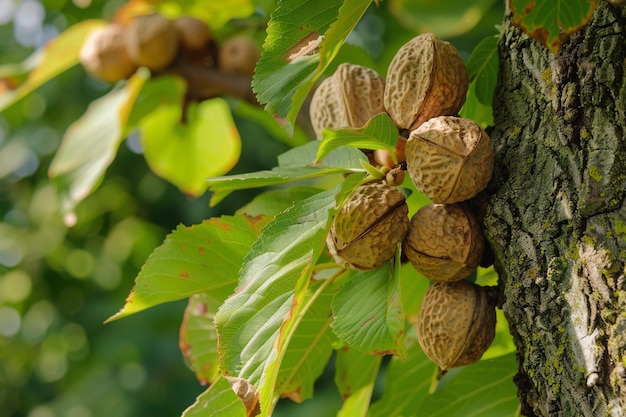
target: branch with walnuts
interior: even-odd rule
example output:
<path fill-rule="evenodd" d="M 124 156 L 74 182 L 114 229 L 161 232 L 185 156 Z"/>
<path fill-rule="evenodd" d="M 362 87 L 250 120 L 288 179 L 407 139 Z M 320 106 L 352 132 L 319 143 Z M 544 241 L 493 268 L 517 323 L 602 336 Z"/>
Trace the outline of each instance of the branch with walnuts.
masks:
<path fill-rule="evenodd" d="M 254 105 L 259 105 L 251 87 L 252 77 L 255 66 L 260 57 L 260 49 L 253 39 L 242 36 L 232 37 L 219 45 L 213 40 L 210 28 L 202 21 L 190 16 L 185 16 L 172 20 L 157 13 L 133 17 L 127 24 L 111 23 L 94 31 L 87 39 L 81 50 L 79 58 L 86 71 L 94 77 L 109 83 L 113 83 L 131 77 L 139 67 L 147 67 L 154 76 L 171 74 L 179 76 L 186 81 L 187 87 L 185 102 L 199 101 L 222 96 L 228 96 L 238 98 Z"/>

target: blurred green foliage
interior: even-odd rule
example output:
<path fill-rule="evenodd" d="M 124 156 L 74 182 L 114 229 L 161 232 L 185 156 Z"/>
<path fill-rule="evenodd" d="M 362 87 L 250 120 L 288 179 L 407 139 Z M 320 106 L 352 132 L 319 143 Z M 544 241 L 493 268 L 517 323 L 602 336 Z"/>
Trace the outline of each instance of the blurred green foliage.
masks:
<path fill-rule="evenodd" d="M 77 207 L 78 223 L 71 229 L 64 225 L 56 191 L 47 178 L 47 170 L 65 129 L 84 112 L 89 103 L 106 92 L 109 86 L 86 75 L 78 66 L 56 78 L 0 115 L 0 417 L 87 417 L 178 416 L 204 389 L 186 366 L 178 347 L 177 337 L 185 303 L 172 303 L 105 326 L 101 323 L 120 308 L 146 258 L 179 223 L 196 224 L 206 218 L 235 212 L 259 191 L 235 192 L 215 208 L 208 208 L 208 194 L 190 201 L 173 186 L 151 173 L 132 136 L 123 146 L 98 189 Z M 0 0 L 0 64 L 19 63 L 53 36 L 77 22 L 90 18 L 111 19 L 116 10 L 126 3 L 121 0 Z M 362 62 L 383 74 L 397 48 L 423 28 L 415 24 L 425 7 L 433 14 L 432 1 L 386 0 L 377 7 L 370 7 L 329 70 L 341 61 Z M 228 100 L 242 139 L 242 157 L 231 173 L 250 172 L 270 168 L 287 146 L 252 119 L 236 100 Z M 470 1 L 472 14 L 451 18 L 435 26 L 459 48 L 465 60 L 483 37 L 495 34 L 503 13 L 502 1 Z M 316 398 L 294 409 L 291 402 L 280 403 L 275 415 L 332 415 L 342 401 L 332 382 L 332 371 L 326 371 L 317 384 Z M 462 32 L 450 30 L 467 17 Z M 258 7 L 272 7 L 272 1 L 256 1 Z M 439 12 L 448 14 L 444 1 Z M 237 31 L 236 23 L 224 29 Z M 374 395 L 381 395 L 378 384 Z"/>

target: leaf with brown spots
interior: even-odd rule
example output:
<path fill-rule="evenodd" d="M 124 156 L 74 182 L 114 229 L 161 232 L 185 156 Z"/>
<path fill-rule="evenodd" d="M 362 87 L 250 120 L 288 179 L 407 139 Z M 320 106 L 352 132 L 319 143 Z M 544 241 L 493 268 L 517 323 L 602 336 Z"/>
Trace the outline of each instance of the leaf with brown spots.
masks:
<path fill-rule="evenodd" d="M 4 92 L 0 88 L 0 112 L 30 94 L 39 87 L 79 63 L 79 53 L 82 45 L 91 32 L 108 24 L 105 20 L 89 19 L 73 25 L 46 43 L 43 48 L 20 64 L 4 65 L 0 71 L 3 76 L 10 75 L 15 75 L 21 78 L 24 73 L 28 74 L 27 79 L 14 90 Z"/>
<path fill-rule="evenodd" d="M 246 379 L 259 390 L 261 397 L 261 406 L 265 414 L 273 407 L 275 394 L 274 389 L 280 362 L 276 362 L 281 343 L 286 341 L 284 326 L 289 326 L 298 316 L 298 312 L 304 307 L 303 303 L 313 266 L 325 245 L 326 226 L 328 222 L 328 211 L 335 205 L 335 188 L 308 198 L 278 216 L 268 225 L 260 239 L 253 246 L 241 271 L 241 277 L 235 293 L 220 306 L 215 317 L 219 338 L 220 365 L 222 373 L 227 376 L 235 376 Z"/>
<path fill-rule="evenodd" d="M 512 20 L 513 24 L 521 29 L 530 36 L 539 41 L 548 48 L 556 55 L 565 39 L 586 25 L 600 1 L 597 0 L 509 0 L 509 6 L 513 14 Z"/>
<path fill-rule="evenodd" d="M 219 337 L 220 367 L 224 375 L 244 378 L 258 388 L 263 416 L 270 415 L 280 393 L 275 391 L 276 384 L 283 361 L 298 327 L 303 324 L 303 317 L 320 294 L 316 291 L 312 294 L 308 292 L 315 265 L 326 246 L 325 239 L 331 218 L 330 213 L 357 183 L 363 179 L 363 175 L 351 175 L 335 187 L 298 202 L 294 206 L 278 215 L 265 229 L 259 240 L 255 243 L 246 258 L 236 292 L 221 305 L 215 317 Z"/>
<path fill-rule="evenodd" d="M 179 335 L 179 346 L 183 355 L 196 375 L 199 382 L 203 385 L 211 384 L 219 374 L 219 355 L 217 349 L 217 333 L 213 322 L 214 314 L 220 304 L 206 293 L 200 293 L 191 296 L 185 312 Z"/>
<path fill-rule="evenodd" d="M 239 272 L 245 256 L 269 219 L 263 216 L 253 217 L 238 215 L 210 219 L 200 224 L 188 227 L 181 225 L 165 238 L 164 243 L 151 254 L 136 279 L 134 288 L 121 311 L 106 321 L 112 321 L 163 303 L 184 299 L 198 293 L 205 292 L 218 302 L 224 301 L 233 291 L 237 283 Z"/>

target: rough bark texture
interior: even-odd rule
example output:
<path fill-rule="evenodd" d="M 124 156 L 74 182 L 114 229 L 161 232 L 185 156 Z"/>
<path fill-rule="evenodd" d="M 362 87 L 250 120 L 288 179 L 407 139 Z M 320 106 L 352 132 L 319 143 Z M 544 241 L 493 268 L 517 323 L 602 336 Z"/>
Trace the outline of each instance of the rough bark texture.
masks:
<path fill-rule="evenodd" d="M 527 416 L 626 416 L 626 207 L 625 203 L 626 185 L 626 10 L 601 3 L 589 24 L 566 41 L 558 57 L 511 25 L 505 23 L 499 47 L 500 73 L 494 104 L 495 126 L 492 136 L 496 153 L 496 165 L 491 198 L 484 221 L 487 236 L 493 249 L 501 282 L 501 298 L 518 350 L 519 371 L 515 379 L 522 404 L 522 413 Z"/>

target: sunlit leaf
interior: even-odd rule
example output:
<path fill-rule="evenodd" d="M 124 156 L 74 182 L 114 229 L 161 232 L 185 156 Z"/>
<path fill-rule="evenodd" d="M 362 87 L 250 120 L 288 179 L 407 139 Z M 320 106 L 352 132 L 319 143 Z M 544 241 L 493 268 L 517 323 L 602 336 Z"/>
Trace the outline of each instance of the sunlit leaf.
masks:
<path fill-rule="evenodd" d="M 193 196 L 200 196 L 209 187 L 205 179 L 218 175 L 222 175 L 230 170 L 238 160 L 241 152 L 241 141 L 227 103 L 221 97 L 196 103 L 190 103 L 186 110 L 186 119 L 182 121 L 181 103 L 173 103 L 163 104 L 141 119 L 140 125 L 145 157 L 151 169 L 157 174 L 175 185 L 184 192 Z"/>
<path fill-rule="evenodd" d="M 372 404 L 370 410 L 369 417 L 403 417 L 427 415 L 422 413 L 420 406 L 423 398 L 427 396 L 434 377 L 437 371 L 436 365 L 429 360 L 420 348 L 415 335 L 408 347 L 407 361 L 403 361 L 396 357 L 392 358 L 387 371 L 385 388 L 382 398 Z"/>
<path fill-rule="evenodd" d="M 555 54 L 557 54 L 562 43 L 573 33 L 579 30 L 587 24 L 600 0 L 545 0 L 541 1 L 529 0 L 509 0 L 509 5 L 513 13 L 512 22 L 530 36 L 539 41 Z"/>
<path fill-rule="evenodd" d="M 350 176 L 343 184 L 302 201 L 276 217 L 266 228 L 261 237 L 254 245 L 245 260 L 238 286 L 234 294 L 221 305 L 215 318 L 218 330 L 222 373 L 244 378 L 260 391 L 262 415 L 267 416 L 271 413 L 276 396 L 274 389 L 285 351 L 296 327 L 306 310 L 304 302 L 313 268 L 325 244 L 325 237 L 330 219 L 330 211 L 335 207 L 337 195 L 346 195 L 345 189 L 354 187 L 360 176 Z"/>
<path fill-rule="evenodd" d="M 374 386 L 378 373 L 381 362 L 381 357 L 360 352 L 354 349 L 343 349 L 337 352 L 336 363 L 336 371 L 334 381 L 344 401 L 341 410 L 336 417 L 365 417 L 368 411 Z"/>
<path fill-rule="evenodd" d="M 342 148 L 330 153 L 324 160 L 314 166 L 308 165 L 314 161 L 318 142 L 316 141 L 290 150 L 279 157 L 279 166 L 274 169 L 236 175 L 210 178 L 206 181 L 212 193 L 210 205 L 215 206 L 231 193 L 236 190 L 265 187 L 283 184 L 298 180 L 314 178 L 329 175 L 363 171 L 359 161 L 366 160 L 365 154 L 355 149 Z"/>
<path fill-rule="evenodd" d="M 370 149 L 380 149 L 389 151 L 394 157 L 393 150 L 398 139 L 398 131 L 395 125 L 386 113 L 381 113 L 370 120 L 363 128 L 353 129 L 339 129 L 335 130 L 323 129 L 323 137 L 317 152 L 316 158 L 321 159 L 333 150 L 342 146 L 349 146 L 357 148 Z"/>
<path fill-rule="evenodd" d="M 185 410 L 181 417 L 248 417 L 245 407 L 240 399 L 235 393 L 231 387 L 230 383 L 224 378 L 220 377 L 205 391 L 197 397 L 195 403 Z"/>
<path fill-rule="evenodd" d="M 185 83 L 182 78 L 174 76 L 164 75 L 157 77 L 152 77 L 145 82 L 141 91 L 135 101 L 128 121 L 129 129 L 135 129 L 144 117 L 148 116 L 161 106 L 181 105 L 185 93 L 186 87 Z"/>
<path fill-rule="evenodd" d="M 0 111 L 21 99 L 48 81 L 77 64 L 80 50 L 84 41 L 91 31 L 107 24 L 105 20 L 85 20 L 70 27 L 51 40 L 39 51 L 22 65 L 24 70 L 32 70 L 25 81 L 17 89 L 0 95 Z"/>
<path fill-rule="evenodd" d="M 238 274 L 245 256 L 267 222 L 264 217 L 252 218 L 245 216 L 223 216 L 219 218 L 212 218 L 200 224 L 187 227 L 181 225 L 165 239 L 164 243 L 151 254 L 136 279 L 135 286 L 121 311 L 107 321 L 115 320 L 163 303 L 183 299 L 200 292 L 207 292 L 212 298 L 221 301 L 231 294 L 237 284 Z"/>
<path fill-rule="evenodd" d="M 311 286 L 303 304 L 311 304 L 304 314 L 290 339 L 279 370 L 275 388 L 278 394 L 288 397 L 296 402 L 300 402 L 313 396 L 313 387 L 316 380 L 322 373 L 333 351 L 333 344 L 336 340 L 329 327 L 332 320 L 331 302 L 339 287 L 335 282 L 320 281 Z"/>
<path fill-rule="evenodd" d="M 350 346 L 363 352 L 377 354 L 395 354 L 403 358 L 407 357 L 404 342 L 404 332 L 405 322 L 400 297 L 400 279 L 399 268 L 393 268 L 394 263 L 390 262 L 375 270 L 358 272 L 342 288 L 338 293 L 333 302 L 333 310 L 335 318 L 331 326 L 336 335 Z"/>
<path fill-rule="evenodd" d="M 179 344 L 181 350 L 195 374 L 198 381 L 204 385 L 207 385 L 213 382 L 219 374 L 219 355 L 217 349 L 217 333 L 213 322 L 214 314 L 220 304 L 206 293 L 199 293 L 191 296 L 187 307 L 184 316 L 180 331 Z"/>
<path fill-rule="evenodd" d="M 266 191 L 258 195 L 251 201 L 237 210 L 237 213 L 246 214 L 252 216 L 263 214 L 264 215 L 274 216 L 290 207 L 296 202 L 310 197 L 322 191 L 321 189 L 315 187 L 305 186 L 289 186 L 291 187 L 282 188 Z"/>
<path fill-rule="evenodd" d="M 309 138 L 304 131 L 296 126 L 292 135 L 287 134 L 276 122 L 272 115 L 260 107 L 241 100 L 239 100 L 233 104 L 233 113 L 240 117 L 254 122 L 261 126 L 270 133 L 273 137 L 291 147 L 303 145 L 309 142 Z"/>
<path fill-rule="evenodd" d="M 324 244 L 325 230 L 330 210 L 335 204 L 335 195 L 339 190 L 335 188 L 313 196 L 279 215 L 268 225 L 260 239 L 254 244 L 244 263 L 240 280 L 234 295 L 221 305 L 215 319 L 219 334 L 219 347 L 221 354 L 221 367 L 223 373 L 248 379 L 250 383 L 258 387 L 263 383 L 265 369 L 275 358 L 277 353 L 274 349 L 282 325 L 291 309 L 297 282 L 308 282 L 315 261 Z"/>
<path fill-rule="evenodd" d="M 314 167 L 288 168 L 284 169 L 278 168 L 270 170 L 256 172 L 224 177 L 215 177 L 208 180 L 207 182 L 212 192 L 211 202 L 211 206 L 215 206 L 231 193 L 236 190 L 264 187 L 283 184 L 298 180 L 314 178 L 327 175 L 347 173 L 352 171 L 348 169 L 320 167 Z"/>
<path fill-rule="evenodd" d="M 317 79 L 330 63 L 349 34 L 370 4 L 372 0 L 330 0 L 322 3 L 316 2 L 303 2 L 299 0 L 282 0 L 272 14 L 268 28 L 262 56 L 257 66 L 253 83 L 253 88 L 260 102 L 266 105 L 266 109 L 282 121 L 284 129 L 288 132 L 292 132 L 296 117 L 305 98 Z"/>
<path fill-rule="evenodd" d="M 498 71 L 498 51 L 497 47 L 499 36 L 489 36 L 480 41 L 478 45 L 475 47 L 466 64 L 469 80 L 475 83 L 475 94 L 480 103 L 486 106 L 491 106 L 493 95 L 497 81 Z"/>
<path fill-rule="evenodd" d="M 251 15 L 254 11 L 254 2 L 250 0 L 232 0 L 227 1 L 217 0 L 132 0 L 127 2 L 124 6 L 117 10 L 115 18 L 117 22 L 125 23 L 138 14 L 145 14 L 157 12 L 162 14 L 170 18 L 176 18 L 182 15 L 188 15 L 193 16 L 204 21 L 214 30 L 222 28 L 226 23 L 232 19 L 245 18 Z"/>
<path fill-rule="evenodd" d="M 289 150 L 278 156 L 278 167 L 283 168 L 313 166 L 311 165 L 350 169 L 361 169 L 361 161 L 367 161 L 367 157 L 362 152 L 355 149 L 345 148 L 337 148 L 330 152 L 321 158 L 317 158 L 317 154 L 318 150 L 321 145 L 321 141 L 312 141 L 304 145 Z"/>
<path fill-rule="evenodd" d="M 442 38 L 454 37 L 459 36 L 469 31 L 479 23 L 485 14 L 498 0 L 472 0 L 460 2 L 456 0 L 390 0 L 390 10 L 393 15 L 404 27 L 409 28 L 414 32 L 420 33 L 431 32 Z"/>
<path fill-rule="evenodd" d="M 431 395 L 425 397 L 419 406 L 420 414 L 435 417 L 480 417 L 484 416 L 515 417 L 519 415 L 519 400 L 517 396 L 517 388 L 513 382 L 513 378 L 517 372 L 517 366 L 514 353 L 493 359 L 483 360 L 463 368 L 445 385 L 443 380 L 441 381 L 442 389 L 438 389 Z"/>
<path fill-rule="evenodd" d="M 66 223 L 72 225 L 75 221 L 72 212 L 76 204 L 85 198 L 95 187 L 114 158 L 121 141 L 132 106 L 147 77 L 144 72 L 137 72 L 123 87 L 112 91 L 106 95 L 92 102 L 83 116 L 69 127 L 64 136 L 62 143 L 51 164 L 49 171 L 50 176 L 57 186 L 62 203 L 62 208 L 66 215 Z"/>

